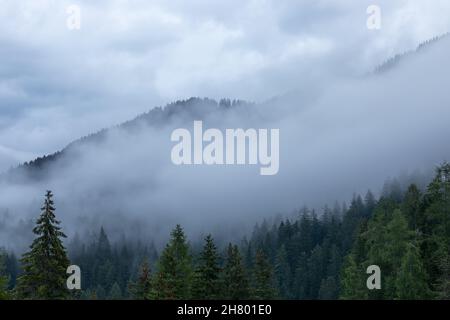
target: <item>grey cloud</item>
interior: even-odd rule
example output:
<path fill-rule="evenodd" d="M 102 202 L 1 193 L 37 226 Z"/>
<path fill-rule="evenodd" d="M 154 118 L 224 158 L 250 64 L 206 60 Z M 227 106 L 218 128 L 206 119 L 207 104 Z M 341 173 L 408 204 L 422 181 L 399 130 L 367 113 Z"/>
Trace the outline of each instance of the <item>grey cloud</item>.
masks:
<path fill-rule="evenodd" d="M 446 150 L 448 99 L 445 86 L 449 67 L 446 56 L 450 48 L 447 40 L 407 60 L 391 72 L 371 77 L 362 77 L 392 54 L 411 49 L 421 41 L 448 30 L 447 1 L 437 1 L 435 6 L 424 6 L 420 1 L 382 2 L 384 27 L 377 33 L 370 33 L 365 27 L 365 6 L 359 1 L 316 2 L 292 0 L 281 5 L 276 1 L 223 1 L 217 6 L 205 1 L 110 1 L 106 3 L 81 0 L 83 23 L 80 32 L 70 32 L 65 27 L 65 7 L 69 2 L 59 1 L 14 3 L 1 0 L 0 27 L 0 59 L 5 62 L 0 67 L 0 171 L 35 156 L 56 151 L 76 138 L 128 119 L 154 106 L 189 96 L 232 97 L 262 102 L 274 96 L 278 97 L 248 110 L 204 118 L 210 127 L 275 127 L 281 129 L 281 161 L 279 174 L 269 179 L 258 176 L 257 168 L 173 167 L 170 161 L 170 130 L 177 126 L 190 126 L 191 122 L 181 117 L 159 131 L 142 126 L 133 134 L 114 128 L 102 146 L 82 146 L 70 155 L 78 161 L 68 167 L 56 167 L 43 184 L 3 185 L 0 203 L 19 224 L 19 230 L 26 229 L 28 219 L 36 215 L 44 189 L 54 189 L 58 211 L 67 227 L 107 225 L 115 230 L 126 228 L 152 236 L 165 235 L 173 223 L 181 222 L 191 230 L 224 227 L 236 228 L 259 217 L 288 212 L 305 203 L 317 206 L 351 197 L 352 193 L 370 187 L 377 191 L 386 177 L 396 175 L 403 170 L 427 169 L 448 157 Z M 3 238 L 12 239 L 16 229 L 11 228 Z"/>

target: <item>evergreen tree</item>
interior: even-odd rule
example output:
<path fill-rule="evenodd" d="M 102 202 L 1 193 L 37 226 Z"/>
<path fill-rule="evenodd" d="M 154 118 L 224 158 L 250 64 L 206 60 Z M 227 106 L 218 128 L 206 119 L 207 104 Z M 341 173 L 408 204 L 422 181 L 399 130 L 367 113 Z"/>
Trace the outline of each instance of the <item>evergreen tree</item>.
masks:
<path fill-rule="evenodd" d="M 307 263 L 307 273 L 309 286 L 308 287 L 308 296 L 312 299 L 317 299 L 319 295 L 319 292 L 322 280 L 325 276 L 325 265 L 324 252 L 323 248 L 318 244 L 312 251 Z"/>
<path fill-rule="evenodd" d="M 399 299 L 405 299 L 409 300 L 429 298 L 430 291 L 428 287 L 426 276 L 420 256 L 420 252 L 418 248 L 412 244 L 409 244 L 402 260 L 401 266 L 396 279 L 396 297 Z"/>
<path fill-rule="evenodd" d="M 341 299 L 367 299 L 367 289 L 365 285 L 364 274 L 364 269 L 355 262 L 354 256 L 351 254 L 346 257 L 343 269 L 341 280 L 341 284 L 342 290 L 341 295 Z"/>
<path fill-rule="evenodd" d="M 193 274 L 192 265 L 192 259 L 190 253 L 189 245 L 187 244 L 184 232 L 180 225 L 177 225 L 171 234 L 171 239 L 162 253 L 157 265 L 157 272 L 155 280 L 155 284 L 152 291 L 152 297 L 158 299 L 189 299 L 191 295 L 192 278 Z"/>
<path fill-rule="evenodd" d="M 98 286 L 100 286 L 104 289 L 105 293 L 104 297 L 99 297 L 104 293 L 97 294 L 99 299 L 103 299 L 107 297 L 107 293 L 111 290 L 112 285 L 117 281 L 116 273 L 116 269 L 117 265 L 115 264 L 110 242 L 108 237 L 103 227 L 101 227 L 97 242 L 94 244 L 95 255 L 93 260 L 86 269 L 92 269 L 92 281 Z"/>
<path fill-rule="evenodd" d="M 44 299 L 63 299 L 68 297 L 69 293 L 66 286 L 66 270 L 70 263 L 67 257 L 66 252 L 61 239 L 66 237 L 59 226 L 60 222 L 56 220 L 55 216 L 51 191 L 47 191 L 44 204 L 41 214 L 37 221 L 36 226 L 33 230 L 37 237 L 30 247 L 30 251 L 24 254 L 22 259 L 23 275 L 19 278 L 18 293 L 21 298 Z"/>
<path fill-rule="evenodd" d="M 196 299 L 216 299 L 219 297 L 221 288 L 220 277 L 219 257 L 217 253 L 217 249 L 214 243 L 212 236 L 208 235 L 205 239 L 205 244 L 201 253 L 199 265 L 195 272 L 193 286 L 193 297 Z"/>
<path fill-rule="evenodd" d="M 365 215 L 366 217 L 370 217 L 372 214 L 374 210 L 376 205 L 376 201 L 375 197 L 371 191 L 369 189 L 365 196 L 364 202 L 365 206 Z"/>
<path fill-rule="evenodd" d="M 342 222 L 342 238 L 344 252 L 350 250 L 355 239 L 357 235 L 358 228 L 361 222 L 365 216 L 366 211 L 361 196 L 354 195 L 350 207 L 344 214 Z"/>
<path fill-rule="evenodd" d="M 440 263 L 440 267 L 442 276 L 438 279 L 438 297 L 439 299 L 443 299 L 450 300 L 450 254 L 448 254 L 444 260 L 443 258 Z"/>
<path fill-rule="evenodd" d="M 334 277 L 329 276 L 325 279 L 323 279 L 320 286 L 319 295 L 319 299 L 325 300 L 329 300 L 336 299 L 338 295 L 338 286 Z"/>
<path fill-rule="evenodd" d="M 133 299 L 140 300 L 144 300 L 148 299 L 151 291 L 152 285 L 151 272 L 150 267 L 148 261 L 145 260 L 141 265 L 138 276 L 137 280 L 129 285 L 129 290 Z"/>
<path fill-rule="evenodd" d="M 369 294 L 372 299 L 394 299 L 396 295 L 396 279 L 402 262 L 402 258 L 406 251 L 408 244 L 412 238 L 412 232 L 408 227 L 408 222 L 402 213 L 399 209 L 395 209 L 392 213 L 387 213 L 386 216 L 384 211 L 380 211 L 375 215 L 374 220 L 370 221 L 366 234 L 368 246 L 367 249 L 367 259 L 364 265 L 378 265 L 383 272 L 383 285 L 381 290 L 371 290 Z"/>
<path fill-rule="evenodd" d="M 0 249 L 0 300 L 5 300 L 10 298 L 10 296 L 7 289 L 8 285 L 8 278 L 5 271 L 6 269 L 6 253 L 4 252 Z"/>
<path fill-rule="evenodd" d="M 404 197 L 404 200 L 402 204 L 402 211 L 407 218 L 409 225 L 412 230 L 416 230 L 418 228 L 420 221 L 420 217 L 421 195 L 419 190 L 415 184 L 409 186 L 407 191 Z"/>
<path fill-rule="evenodd" d="M 300 252 L 297 262 L 297 267 L 295 271 L 295 275 L 293 281 L 293 285 L 292 289 L 294 298 L 297 299 L 312 299 L 310 295 L 310 282 L 308 276 L 308 254 L 305 252 Z"/>
<path fill-rule="evenodd" d="M 10 298 L 7 288 L 7 286 L 8 278 L 5 276 L 0 276 L 0 300 L 6 300 Z"/>
<path fill-rule="evenodd" d="M 109 295 L 109 299 L 112 300 L 118 300 L 122 299 L 122 293 L 119 285 L 116 281 L 112 286 Z"/>
<path fill-rule="evenodd" d="M 325 247 L 328 257 L 327 261 L 325 261 L 326 265 L 326 278 L 322 279 L 319 292 L 319 298 L 328 300 L 333 299 L 337 299 L 339 295 L 339 291 L 340 287 L 339 285 L 340 279 L 340 274 L 342 262 L 342 258 L 340 254 L 339 250 L 336 244 L 334 244 L 328 249 L 326 245 Z"/>
<path fill-rule="evenodd" d="M 273 276 L 273 272 L 272 268 L 263 251 L 259 249 L 256 255 L 255 259 L 254 278 L 254 282 L 253 295 L 255 299 L 267 300 L 268 299 L 274 299 L 277 295 L 275 288 Z"/>
<path fill-rule="evenodd" d="M 448 274 L 442 273 L 446 270 L 441 266 L 445 266 L 445 262 L 448 258 L 450 250 L 450 163 L 445 163 L 436 169 L 436 174 L 433 180 L 429 185 L 424 198 L 425 214 L 424 222 L 422 228 L 422 232 L 425 236 L 422 245 L 422 254 L 426 271 L 430 278 L 429 281 L 438 286 L 442 283 L 442 279 L 448 278 Z M 435 287 L 434 290 L 439 292 L 440 287 Z"/>
<path fill-rule="evenodd" d="M 19 271 L 19 267 L 17 259 L 14 253 L 12 252 L 4 256 L 5 260 L 5 272 L 9 281 L 8 282 L 8 289 L 11 290 L 15 287 L 17 278 Z"/>
<path fill-rule="evenodd" d="M 282 245 L 278 252 L 276 256 L 275 265 L 275 275 L 277 284 L 277 288 L 279 293 L 282 298 L 287 299 L 292 298 L 291 290 L 292 274 L 289 263 L 288 264 L 287 252 L 284 245 Z"/>
<path fill-rule="evenodd" d="M 249 289 L 248 280 L 246 276 L 246 272 L 243 265 L 242 260 L 238 247 L 235 245 L 229 244 L 227 252 L 226 263 L 224 269 L 223 275 L 224 277 L 223 281 L 224 285 L 224 297 L 227 299 L 236 300 L 249 299 Z"/>
<path fill-rule="evenodd" d="M 99 284 L 94 292 L 94 294 L 95 298 L 93 298 L 94 300 L 99 299 L 99 300 L 103 300 L 107 298 L 106 291 L 103 286 L 100 285 Z"/>

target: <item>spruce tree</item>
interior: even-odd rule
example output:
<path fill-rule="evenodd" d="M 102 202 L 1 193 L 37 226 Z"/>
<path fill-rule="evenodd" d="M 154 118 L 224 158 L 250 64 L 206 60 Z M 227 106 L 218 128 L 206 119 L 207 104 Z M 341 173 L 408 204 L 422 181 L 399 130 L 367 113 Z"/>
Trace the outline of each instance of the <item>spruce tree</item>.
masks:
<path fill-rule="evenodd" d="M 394 209 L 393 211 L 385 213 L 383 210 L 377 212 L 372 220 L 368 225 L 368 229 L 365 234 L 367 242 L 367 258 L 364 263 L 366 266 L 371 265 L 375 265 L 379 266 L 383 273 L 383 285 L 381 290 L 372 290 L 368 293 L 371 299 L 394 299 L 396 295 L 396 280 L 399 269 L 402 263 L 402 258 L 406 251 L 408 244 L 412 239 L 413 235 L 412 231 L 408 227 L 408 223 L 405 217 L 399 209 Z"/>
<path fill-rule="evenodd" d="M 420 223 L 420 206 L 421 194 L 419 190 L 416 185 L 412 184 L 409 187 L 404 197 L 404 200 L 402 204 L 402 211 L 408 220 L 409 225 L 412 230 L 416 230 Z"/>
<path fill-rule="evenodd" d="M 441 274 L 442 274 L 438 280 L 438 297 L 439 299 L 443 299 L 450 300 L 450 252 L 445 258 L 440 261 L 440 265 Z"/>
<path fill-rule="evenodd" d="M 116 280 L 116 267 L 117 267 L 113 261 L 113 253 L 111 249 L 111 245 L 108 237 L 103 227 L 101 227 L 97 242 L 95 244 L 94 248 L 95 252 L 94 261 L 92 261 L 92 274 L 93 280 L 97 285 L 102 287 L 105 292 L 104 297 L 98 299 L 103 299 L 107 297 L 107 294 Z M 99 295 L 103 295 L 102 289 Z"/>
<path fill-rule="evenodd" d="M 224 297 L 227 299 L 236 300 L 249 299 L 249 286 L 247 277 L 246 273 L 238 247 L 235 244 L 234 246 L 230 243 L 228 247 L 226 261 L 223 274 L 224 278 L 223 280 L 224 286 Z"/>
<path fill-rule="evenodd" d="M 152 284 L 151 274 L 151 270 L 148 262 L 146 260 L 141 264 L 139 272 L 138 277 L 135 282 L 134 282 L 129 285 L 129 291 L 133 299 L 140 300 L 145 300 L 149 298 L 151 290 Z"/>
<path fill-rule="evenodd" d="M 5 271 L 6 269 L 5 265 L 6 263 L 6 253 L 4 253 L 0 248 L 0 300 L 5 300 L 10 298 L 10 296 L 7 289 L 8 285 L 8 278 Z"/>
<path fill-rule="evenodd" d="M 118 283 L 116 282 L 115 281 L 111 288 L 108 299 L 109 298 L 111 300 L 118 300 L 122 299 L 122 294 L 121 289 Z"/>
<path fill-rule="evenodd" d="M 55 217 L 52 196 L 51 191 L 47 191 L 43 207 L 41 208 L 42 212 L 36 223 L 33 232 L 37 237 L 30 247 L 30 251 L 24 254 L 21 260 L 23 271 L 23 275 L 19 278 L 18 291 L 19 297 L 27 299 L 61 299 L 68 298 L 69 292 L 66 286 L 66 282 L 67 276 L 66 272 L 67 268 L 70 264 L 63 244 L 61 239 L 66 237 L 59 226 L 60 222 Z"/>
<path fill-rule="evenodd" d="M 406 253 L 403 255 L 401 266 L 396 279 L 396 298 L 401 299 L 413 300 L 429 298 L 430 291 L 428 286 L 425 272 L 422 263 L 419 250 L 417 247 L 410 243 L 407 247 Z"/>
<path fill-rule="evenodd" d="M 288 262 L 287 253 L 284 243 L 277 252 L 275 263 L 275 276 L 276 278 L 278 291 L 281 297 L 285 299 L 289 299 L 292 298 L 291 290 L 292 280 L 292 272 L 290 266 Z"/>
<path fill-rule="evenodd" d="M 319 292 L 319 294 L 318 298 L 324 300 L 329 300 L 336 299 L 337 297 L 338 287 L 336 281 L 337 280 L 333 277 L 330 276 L 325 279 L 322 280 Z"/>
<path fill-rule="evenodd" d="M 273 273 L 272 267 L 266 257 L 262 250 L 258 250 L 256 254 L 255 261 L 254 276 L 254 280 L 253 297 L 256 299 L 265 300 L 270 299 L 274 299 L 277 295 L 274 284 Z"/>
<path fill-rule="evenodd" d="M 156 299 L 187 299 L 191 298 L 192 277 L 193 275 L 192 264 L 192 260 L 189 247 L 183 229 L 178 224 L 171 234 L 171 239 L 162 253 L 157 265 L 157 272 L 152 290 L 152 297 Z"/>
<path fill-rule="evenodd" d="M 95 291 L 95 295 L 94 293 L 95 298 L 92 299 L 96 299 L 103 300 L 107 298 L 106 291 L 103 287 L 104 286 L 98 285 Z"/>
<path fill-rule="evenodd" d="M 205 244 L 201 253 L 199 265 L 195 272 L 193 284 L 193 297 L 196 299 L 216 299 L 219 297 L 221 288 L 220 281 L 220 276 L 219 257 L 217 253 L 217 249 L 214 243 L 212 236 L 208 235 L 205 239 Z"/>
<path fill-rule="evenodd" d="M 0 300 L 5 300 L 9 299 L 9 294 L 7 289 L 7 285 L 8 279 L 6 276 L 0 276 Z"/>
<path fill-rule="evenodd" d="M 325 275 L 324 252 L 323 248 L 321 246 L 317 245 L 312 251 L 307 263 L 307 268 L 308 272 L 307 273 L 309 285 L 309 297 L 312 299 L 317 299 L 319 295 L 320 286 L 321 286 L 322 279 Z"/>
<path fill-rule="evenodd" d="M 376 201 L 375 197 L 371 191 L 372 190 L 368 190 L 366 194 L 364 199 L 365 209 L 365 215 L 366 217 L 370 217 L 371 216 L 376 205 Z"/>
<path fill-rule="evenodd" d="M 441 283 L 443 279 L 448 278 L 448 274 L 445 273 L 445 266 L 450 250 L 450 163 L 445 163 L 437 168 L 435 177 L 428 187 L 424 202 L 426 207 L 424 223 L 422 230 L 425 236 L 422 245 L 422 255 L 427 273 L 430 277 L 430 282 L 438 286 L 433 289 L 439 292 Z"/>
<path fill-rule="evenodd" d="M 367 298 L 367 290 L 364 279 L 365 271 L 362 267 L 357 264 L 354 258 L 353 254 L 349 254 L 346 258 L 344 264 L 341 279 L 341 289 L 342 287 L 341 295 L 341 299 L 350 300 L 359 299 L 363 299 Z"/>

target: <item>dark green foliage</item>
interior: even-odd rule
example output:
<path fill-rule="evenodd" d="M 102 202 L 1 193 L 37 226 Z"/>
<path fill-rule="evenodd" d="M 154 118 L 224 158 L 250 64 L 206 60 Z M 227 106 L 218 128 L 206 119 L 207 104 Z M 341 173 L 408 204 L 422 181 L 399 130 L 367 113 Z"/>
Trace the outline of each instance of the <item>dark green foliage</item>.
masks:
<path fill-rule="evenodd" d="M 423 196 L 416 185 L 410 185 L 403 196 L 396 181 L 385 187 L 384 196 L 378 203 L 375 208 L 373 217 L 369 220 L 366 227 L 361 228 L 352 250 L 343 269 L 341 298 L 363 298 L 367 297 L 375 299 L 410 299 L 449 298 L 450 275 L 449 258 L 450 236 L 450 165 L 445 163 L 436 169 L 436 174 L 433 180 L 429 185 Z M 359 271 L 372 264 L 378 265 L 382 272 L 382 290 L 362 290 L 359 279 Z"/>
<path fill-rule="evenodd" d="M 283 244 L 278 251 L 276 256 L 275 265 L 275 270 L 276 286 L 280 296 L 287 299 L 292 298 L 291 288 L 292 284 L 292 274 L 288 260 L 287 252 Z"/>
<path fill-rule="evenodd" d="M 0 300 L 5 300 L 10 298 L 10 295 L 8 291 L 8 278 L 6 274 L 6 259 L 7 253 L 0 249 Z"/>
<path fill-rule="evenodd" d="M 277 297 L 277 293 L 275 288 L 275 284 L 274 280 L 272 267 L 263 251 L 259 249 L 255 258 L 254 277 L 253 298 L 262 300 L 267 299 L 273 299 Z"/>
<path fill-rule="evenodd" d="M 449 300 L 450 298 L 450 254 L 446 254 L 448 255 L 441 261 L 440 262 L 440 268 L 442 275 L 438 280 L 437 286 L 438 298 L 442 299 L 446 299 Z"/>
<path fill-rule="evenodd" d="M 30 247 L 30 251 L 24 254 L 21 260 L 23 270 L 23 274 L 19 279 L 18 287 L 17 289 L 19 297 L 28 299 L 61 299 L 68 298 L 69 294 L 66 284 L 66 270 L 70 263 L 67 257 L 61 238 L 67 237 L 60 229 L 59 224 L 55 217 L 51 191 L 47 191 L 42 212 L 33 231 L 37 237 Z"/>
<path fill-rule="evenodd" d="M 134 282 L 130 283 L 129 287 L 129 291 L 131 294 L 131 298 L 138 300 L 144 300 L 148 299 L 151 292 L 152 285 L 151 272 L 149 264 L 145 259 L 140 268 L 137 280 Z"/>
<path fill-rule="evenodd" d="M 104 228 L 101 228 L 97 236 L 85 245 L 77 234 L 69 246 L 69 250 L 72 262 L 80 267 L 82 271 L 82 294 L 84 298 L 93 297 L 100 299 L 107 298 L 115 282 L 120 288 L 122 294 L 122 298 L 128 298 L 134 294 L 128 288 L 138 281 L 139 274 L 141 270 L 143 261 L 148 261 L 149 268 L 153 268 L 157 257 L 157 253 L 154 244 L 144 245 L 140 242 L 133 242 L 123 239 L 119 242 L 113 243 L 110 241 L 107 233 Z M 101 290 L 100 294 L 96 293 L 99 288 Z"/>
<path fill-rule="evenodd" d="M 120 287 L 116 281 L 111 288 L 108 298 L 108 299 L 113 300 L 118 300 L 122 299 L 122 293 Z"/>
<path fill-rule="evenodd" d="M 423 225 L 422 218 L 420 214 L 421 204 L 421 194 L 417 186 L 413 184 L 408 189 L 405 195 L 404 200 L 401 206 L 402 210 L 408 221 L 410 229 L 415 230 L 420 226 L 418 225 Z"/>
<path fill-rule="evenodd" d="M 239 246 L 230 243 L 221 256 L 210 234 L 205 239 L 204 245 L 197 243 L 191 248 L 182 229 L 179 225 L 172 231 L 170 240 L 159 257 L 154 246 L 122 240 L 111 242 L 103 227 L 94 241 L 83 243 L 79 236 L 75 236 L 70 246 L 71 260 L 82 268 L 82 292 L 70 297 L 87 299 L 269 299 L 449 299 L 450 293 L 450 165 L 443 164 L 426 190 L 420 191 L 416 185 L 402 185 L 395 179 L 385 184 L 381 198 L 377 199 L 369 190 L 363 199 L 359 194 L 354 196 L 349 207 L 336 203 L 333 209 L 325 206 L 322 214 L 317 215 L 316 211 L 303 207 L 294 218 L 262 222 L 256 225 L 251 237 L 242 239 Z M 46 234 L 59 234 L 54 241 L 43 235 L 48 228 L 35 229 L 40 235 L 22 261 L 25 272 L 15 287 L 19 267 L 13 254 L 2 254 L 0 273 L 0 298 L 10 298 L 10 289 L 15 288 L 19 298 L 60 298 L 69 297 L 64 291 L 48 297 L 47 281 L 39 290 L 35 283 L 42 280 L 36 272 L 47 245 L 63 248 L 59 238 L 62 234 L 50 232 Z M 366 283 L 368 276 L 366 270 L 369 265 L 380 266 L 382 286 L 380 290 L 368 290 Z M 52 204 L 49 200 L 43 211 L 53 212 Z M 66 276 L 65 271 L 59 275 L 59 283 L 65 283 Z M 46 225 L 42 215 L 38 225 Z M 55 220 L 52 226 L 58 228 Z M 28 280 L 29 286 L 23 286 Z"/>
<path fill-rule="evenodd" d="M 450 246 L 450 164 L 445 163 L 437 169 L 435 178 L 428 187 L 427 191 L 424 198 L 425 216 L 421 228 L 421 233 L 424 235 L 422 243 L 421 252 L 424 258 L 425 268 L 430 278 L 430 282 L 437 285 L 433 289 L 437 291 L 438 295 L 442 294 L 442 284 L 448 277 L 446 265 L 449 258 Z"/>
<path fill-rule="evenodd" d="M 208 235 L 205 239 L 203 250 L 200 255 L 200 262 L 195 271 L 193 286 L 193 298 L 198 299 L 215 299 L 219 298 L 221 293 L 220 290 L 222 289 L 220 275 L 221 269 L 219 265 L 219 256 L 215 245 L 212 236 Z"/>
<path fill-rule="evenodd" d="M 191 297 L 192 281 L 193 273 L 192 260 L 189 247 L 183 230 L 178 224 L 171 234 L 171 240 L 162 253 L 157 265 L 157 270 L 152 291 L 152 297 L 156 299 L 188 299 Z"/>
<path fill-rule="evenodd" d="M 342 288 L 341 295 L 341 299 L 363 299 L 367 298 L 368 293 L 364 277 L 365 270 L 361 265 L 356 262 L 354 256 L 351 254 L 345 258 L 345 262 L 343 266 L 343 271 L 341 283 Z"/>
<path fill-rule="evenodd" d="M 7 290 L 7 285 L 8 279 L 4 276 L 0 276 L 0 300 L 4 300 L 9 299 L 10 296 Z"/>
<path fill-rule="evenodd" d="M 223 290 L 223 298 L 237 300 L 248 299 L 250 295 L 249 289 L 249 285 L 248 281 L 247 276 L 238 247 L 235 245 L 229 244 L 227 252 L 226 263 L 224 268 L 223 277 L 223 281 L 224 285 Z"/>
<path fill-rule="evenodd" d="M 396 280 L 396 298 L 410 300 L 428 298 L 430 291 L 427 282 L 427 277 L 421 260 L 419 248 L 411 243 L 409 243 L 407 247 L 406 252 L 403 256 L 400 268 Z"/>

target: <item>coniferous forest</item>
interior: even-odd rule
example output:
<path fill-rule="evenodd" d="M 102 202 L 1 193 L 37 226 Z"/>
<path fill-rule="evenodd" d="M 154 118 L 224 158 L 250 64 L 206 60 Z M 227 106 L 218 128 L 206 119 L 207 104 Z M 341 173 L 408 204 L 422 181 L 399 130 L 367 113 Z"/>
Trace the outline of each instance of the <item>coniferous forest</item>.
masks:
<path fill-rule="evenodd" d="M 160 251 L 154 245 L 137 242 L 111 242 L 105 229 L 101 228 L 95 241 L 87 244 L 78 238 L 67 239 L 59 224 L 57 210 L 54 205 L 52 192 L 48 191 L 33 231 L 35 238 L 28 250 L 19 257 L 16 253 L 2 250 L 0 256 L 0 299 L 450 299 L 450 164 L 445 163 L 436 169 L 435 176 L 424 190 L 412 183 L 405 191 L 394 183 L 386 185 L 378 199 L 370 190 L 364 195 L 355 195 L 348 206 L 336 204 L 332 207 L 325 206 L 320 213 L 303 207 L 294 218 L 282 219 L 271 223 L 264 221 L 257 224 L 252 234 L 225 245 L 216 244 L 213 234 L 206 235 L 202 244 L 191 244 L 181 225 L 174 226 L 167 245 Z M 71 263 L 80 266 L 82 289 L 69 291 L 66 286 L 66 269 Z M 367 277 L 366 268 L 375 264 L 381 269 L 381 290 L 368 290 L 366 284 Z"/>

